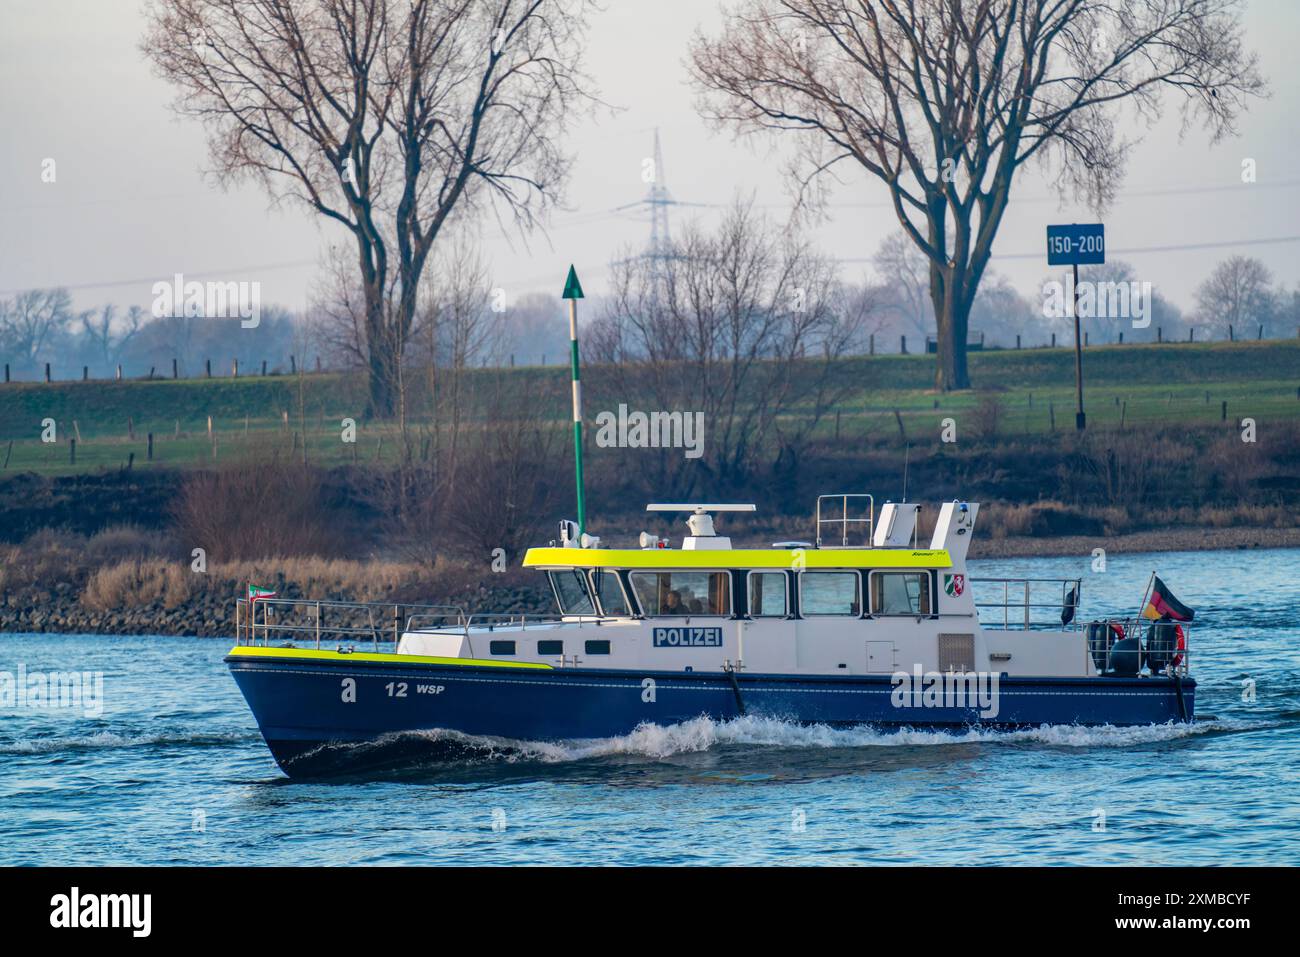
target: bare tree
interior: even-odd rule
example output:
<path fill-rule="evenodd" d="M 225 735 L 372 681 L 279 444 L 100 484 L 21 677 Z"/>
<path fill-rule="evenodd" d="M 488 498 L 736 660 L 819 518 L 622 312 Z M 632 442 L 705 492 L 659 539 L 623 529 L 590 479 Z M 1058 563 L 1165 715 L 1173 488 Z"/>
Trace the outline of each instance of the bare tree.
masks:
<path fill-rule="evenodd" d="M 936 385 L 944 390 L 969 387 L 965 346 L 969 313 L 1010 197 L 1014 173 L 1032 158 L 1056 170 L 1057 183 L 1101 208 L 1113 197 L 1127 149 L 1115 122 L 1114 107 L 1126 101 L 1145 119 L 1160 115 L 1162 90 L 1181 92 L 1184 124 L 1203 119 L 1215 140 L 1230 132 L 1248 97 L 1264 91 L 1255 56 L 1243 49 L 1239 0 L 908 0 L 741 0 L 718 38 L 695 37 L 690 62 L 706 116 L 742 132 L 786 130 L 804 134 L 796 180 L 804 197 L 819 200 L 827 171 L 846 159 L 887 184 L 895 215 L 908 237 L 926 254 L 939 343 Z"/>
<path fill-rule="evenodd" d="M 883 281 L 888 303 L 888 312 L 897 318 L 905 331 L 918 337 L 927 335 L 934 325 L 934 312 L 930 297 L 930 264 L 926 254 L 901 231 L 895 231 L 883 240 L 873 258 L 873 266 Z"/>
<path fill-rule="evenodd" d="M 11 299 L 0 300 L 0 354 L 22 366 L 34 366 L 45 349 L 51 345 L 65 330 L 73 318 L 70 295 L 65 288 L 43 290 L 30 290 L 18 293 Z"/>
<path fill-rule="evenodd" d="M 102 361 L 105 370 L 110 370 L 117 362 L 127 347 L 143 328 L 146 312 L 137 305 L 131 305 L 119 322 L 116 307 L 110 303 L 102 307 L 98 312 L 88 311 L 79 316 L 83 334 L 98 358 Z"/>
<path fill-rule="evenodd" d="M 1197 289 L 1195 295 L 1198 323 L 1210 331 L 1227 338 L 1230 327 L 1240 334 L 1253 324 L 1264 324 L 1274 312 L 1276 301 L 1272 286 L 1273 278 L 1265 264 L 1256 258 L 1234 256 L 1218 264 L 1210 275 Z"/>
<path fill-rule="evenodd" d="M 870 296 L 851 296 L 838 280 L 834 264 L 794 231 L 779 231 L 754 211 L 752 203 L 736 202 L 713 233 L 692 224 L 676 236 L 665 257 L 632 257 L 615 264 L 607 309 L 591 330 L 589 356 L 609 365 L 598 374 L 612 376 L 615 393 L 649 401 L 652 409 L 687 414 L 702 412 L 706 432 L 700 472 L 679 454 L 660 457 L 656 471 L 646 476 L 661 489 L 688 496 L 704 480 L 724 487 L 742 484 L 766 452 L 786 461 L 792 458 L 844 390 L 832 375 L 834 359 L 845 353 L 861 326 L 861 314 L 875 302 Z"/>
<path fill-rule="evenodd" d="M 277 199 L 297 200 L 352 233 L 364 306 L 363 322 L 371 415 L 389 417 L 397 412 L 399 367 L 414 318 L 420 279 L 434 244 L 450 221 L 495 203 L 524 230 L 556 199 L 570 169 L 560 142 L 574 108 L 589 101 L 578 66 L 587 0 L 151 0 L 142 48 L 161 76 L 178 88 L 177 111 L 202 120 L 208 131 L 212 163 L 221 182 L 255 178 Z"/>
<path fill-rule="evenodd" d="M 491 310 L 488 267 L 474 238 L 462 231 L 440 254 L 425 279 L 427 287 L 412 338 L 413 348 L 422 356 L 427 372 L 428 406 L 435 424 L 435 448 L 443 451 L 442 468 L 448 488 L 455 488 L 466 405 L 467 370 L 494 356 L 500 339 L 499 315 Z M 446 424 L 447 444 L 442 444 L 442 427 Z"/>

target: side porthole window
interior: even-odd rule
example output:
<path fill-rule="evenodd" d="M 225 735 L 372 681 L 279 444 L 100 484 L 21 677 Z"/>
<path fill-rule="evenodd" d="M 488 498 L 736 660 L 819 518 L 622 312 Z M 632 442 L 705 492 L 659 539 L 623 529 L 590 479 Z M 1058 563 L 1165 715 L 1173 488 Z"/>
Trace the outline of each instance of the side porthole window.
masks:
<path fill-rule="evenodd" d="M 558 656 L 563 655 L 563 641 L 559 640 L 540 640 L 537 644 L 537 653 L 540 655 L 549 656 L 553 655 Z"/>
<path fill-rule="evenodd" d="M 587 655 L 610 655 L 610 640 L 587 640 L 585 643 L 585 650 Z"/>
<path fill-rule="evenodd" d="M 516 655 L 516 642 L 513 640 L 494 640 L 490 642 L 490 653 L 494 655 Z"/>

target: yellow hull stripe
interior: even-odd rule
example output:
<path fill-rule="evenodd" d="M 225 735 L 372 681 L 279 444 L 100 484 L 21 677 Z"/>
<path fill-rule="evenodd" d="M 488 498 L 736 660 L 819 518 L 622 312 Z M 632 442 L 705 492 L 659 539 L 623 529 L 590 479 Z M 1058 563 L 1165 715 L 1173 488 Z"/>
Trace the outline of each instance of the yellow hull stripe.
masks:
<path fill-rule="evenodd" d="M 737 569 L 789 569 L 797 566 L 809 569 L 907 568 L 951 568 L 951 560 L 947 550 L 863 549 L 813 549 L 795 550 L 773 549 L 691 550 L 663 549 L 589 549 L 544 547 L 528 549 L 523 562 L 524 567 L 565 568 L 675 569 L 680 568 Z"/>
<path fill-rule="evenodd" d="M 505 661 L 360 652 L 346 653 L 323 649 L 281 648 L 261 646 L 237 645 L 228 652 L 233 657 L 283 658 L 311 660 L 352 661 L 379 662 L 393 664 L 423 664 L 552 670 L 552 666 L 544 663 Z"/>

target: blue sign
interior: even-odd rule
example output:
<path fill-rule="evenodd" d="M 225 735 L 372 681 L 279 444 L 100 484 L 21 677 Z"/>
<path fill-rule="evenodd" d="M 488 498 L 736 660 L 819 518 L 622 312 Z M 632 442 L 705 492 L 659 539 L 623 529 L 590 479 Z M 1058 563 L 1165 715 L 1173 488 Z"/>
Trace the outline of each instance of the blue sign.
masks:
<path fill-rule="evenodd" d="M 1048 266 L 1067 265 L 1099 265 L 1105 262 L 1104 224 L 1072 224 L 1047 226 Z"/>
<path fill-rule="evenodd" d="M 716 627 L 680 626 L 682 627 L 657 627 L 653 629 L 653 646 L 678 648 L 689 647 L 723 647 L 722 628 Z"/>

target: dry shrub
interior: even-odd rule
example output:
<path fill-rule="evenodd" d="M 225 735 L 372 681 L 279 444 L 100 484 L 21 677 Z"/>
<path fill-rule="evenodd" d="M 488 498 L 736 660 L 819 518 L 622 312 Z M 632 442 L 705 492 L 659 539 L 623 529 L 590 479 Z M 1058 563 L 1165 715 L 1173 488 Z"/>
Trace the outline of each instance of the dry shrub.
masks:
<path fill-rule="evenodd" d="M 28 585 L 47 586 L 61 582 L 77 583 L 83 580 L 86 572 L 85 551 L 86 540 L 83 536 L 61 530 L 43 529 L 28 537 L 22 545 L 8 548 L 0 562 L 0 584 L 7 589 Z"/>
<path fill-rule="evenodd" d="M 989 538 L 998 539 L 1016 537 L 1047 537 L 1103 534 L 1106 529 L 1105 520 L 1094 510 L 1083 511 L 1056 501 L 1041 501 L 1027 504 L 990 503 L 982 509 L 981 522 Z"/>
<path fill-rule="evenodd" d="M 983 442 L 992 442 L 999 436 L 1005 413 L 1005 403 L 1000 395 L 990 392 L 982 394 L 977 404 L 966 416 L 969 423 L 969 428 L 973 438 Z"/>
<path fill-rule="evenodd" d="M 309 597 L 315 599 L 370 601 L 387 599 L 422 579 L 419 567 L 410 564 L 379 561 L 361 561 L 299 557 L 271 560 L 225 562 L 209 566 L 211 577 L 242 583 L 249 582 L 275 588 L 284 597 Z"/>
<path fill-rule="evenodd" d="M 337 556 L 344 553 L 348 538 L 347 530 L 325 505 L 319 471 L 307 466 L 270 462 L 245 462 L 220 471 L 192 473 L 186 477 L 174 507 L 176 525 L 186 551 L 194 547 L 204 547 L 209 562 L 284 556 Z"/>
<path fill-rule="evenodd" d="M 465 460 L 449 493 L 448 524 L 460 533 L 471 553 L 486 560 L 494 548 L 502 548 L 508 560 L 513 560 L 536 541 L 544 524 L 553 517 L 562 482 L 567 484 L 568 477 L 557 433 L 525 399 L 517 405 L 506 405 L 499 396 L 484 428 L 467 438 Z"/>
<path fill-rule="evenodd" d="M 85 555 L 87 563 L 93 566 L 107 565 L 132 559 L 164 557 L 173 551 L 172 544 L 163 533 L 143 529 L 134 525 L 122 524 L 108 527 L 90 537 L 85 546 Z"/>
<path fill-rule="evenodd" d="M 168 608 L 175 608 L 184 603 L 190 595 L 192 574 L 187 567 L 181 564 L 154 559 L 143 560 L 135 559 L 101 567 L 91 575 L 82 596 L 82 603 L 91 609 L 104 611 L 122 608 L 143 607 L 159 603 Z"/>
<path fill-rule="evenodd" d="M 1197 462 L 1198 452 L 1183 436 L 1176 440 L 1143 432 L 1091 432 L 1080 441 L 1071 467 L 1081 486 L 1089 493 L 1088 498 L 1106 505 L 1123 508 L 1134 514 L 1149 506 L 1169 505 L 1174 497 L 1184 497 L 1188 487 L 1188 477 Z"/>

